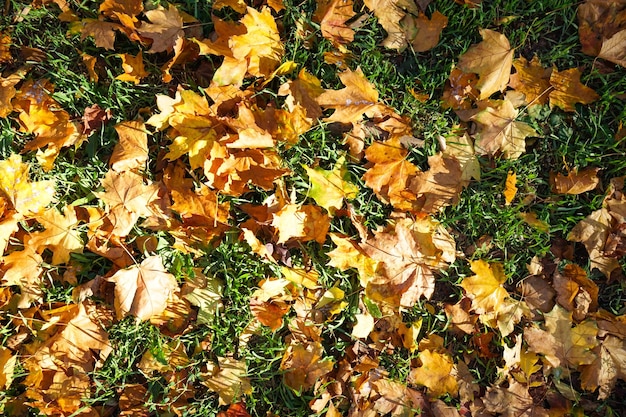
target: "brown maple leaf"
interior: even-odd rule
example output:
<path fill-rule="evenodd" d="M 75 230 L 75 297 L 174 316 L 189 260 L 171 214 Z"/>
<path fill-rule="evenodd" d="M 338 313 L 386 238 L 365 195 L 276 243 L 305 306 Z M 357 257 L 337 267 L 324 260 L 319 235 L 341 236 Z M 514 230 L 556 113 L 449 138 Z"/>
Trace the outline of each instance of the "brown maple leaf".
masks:
<path fill-rule="evenodd" d="M 115 32 L 117 31 L 124 32 L 124 27 L 118 23 L 101 20 L 102 18 L 98 19 L 85 19 L 80 22 L 81 28 L 81 41 L 88 37 L 93 37 L 95 43 L 97 47 L 101 47 L 110 50 L 115 50 Z"/>
<path fill-rule="evenodd" d="M 598 57 L 609 61 L 626 68 L 626 28 L 615 34 L 610 38 L 604 41 L 598 55 Z"/>
<path fill-rule="evenodd" d="M 550 182 L 553 192 L 560 194 L 569 194 L 574 195 L 593 190 L 597 187 L 600 182 L 600 178 L 598 176 L 599 168 L 587 168 L 580 171 L 576 169 L 566 175 L 550 173 Z"/>
<path fill-rule="evenodd" d="M 416 16 L 419 14 L 419 10 L 414 1 L 406 0 L 365 0 L 364 2 L 367 8 L 374 13 L 377 18 L 379 23 L 387 33 L 387 37 L 383 40 L 382 45 L 387 48 L 394 49 L 401 51 L 405 49 L 408 43 L 404 29 L 401 24 L 405 16 L 409 15 Z"/>
<path fill-rule="evenodd" d="M 368 281 L 366 289 L 369 296 L 396 306 L 411 307 L 422 297 L 427 299 L 431 297 L 434 291 L 435 283 L 434 271 L 440 268 L 444 268 L 456 258 L 455 244 L 451 236 L 435 221 L 428 216 L 414 221 L 407 218 L 397 220 L 394 225 L 376 232 L 374 237 L 360 244 L 363 250 L 371 259 L 381 262 L 373 277 Z"/>
<path fill-rule="evenodd" d="M 436 10 L 429 19 L 424 13 L 420 13 L 417 17 L 406 15 L 402 22 L 409 42 L 415 52 L 425 52 L 435 47 L 439 42 L 442 31 L 447 26 L 448 18 Z"/>
<path fill-rule="evenodd" d="M 151 23 L 143 22 L 137 30 L 141 36 L 153 40 L 148 53 L 155 53 L 167 51 L 171 51 L 178 40 L 184 36 L 183 25 L 183 20 L 178 10 L 175 5 L 170 4 L 168 8 L 159 7 L 145 12 L 146 17 Z"/>
<path fill-rule="evenodd" d="M 607 335 L 600 345 L 593 350 L 596 355 L 596 359 L 590 364 L 583 367 L 581 374 L 581 384 L 582 388 L 589 391 L 593 391 L 599 387 L 598 397 L 599 401 L 608 398 L 618 379 L 626 380 L 626 340 L 611 335 Z"/>
<path fill-rule="evenodd" d="M 537 132 L 527 124 L 516 120 L 519 113 L 510 100 L 505 99 L 492 102 L 493 106 L 488 107 L 474 115 L 471 119 L 477 123 L 478 127 L 475 136 L 475 148 L 478 153 L 493 155 L 501 151 L 505 158 L 516 159 L 524 152 L 526 147 L 525 138 L 529 136 L 538 136 Z"/>
<path fill-rule="evenodd" d="M 161 314 L 167 306 L 167 301 L 170 295 L 178 285 L 174 276 L 167 272 L 164 267 L 160 256 L 156 255 L 145 258 L 140 265 L 134 265 L 129 268 L 120 270 L 106 280 L 115 283 L 115 309 L 118 320 L 131 315 L 142 321 L 148 320 L 153 316 Z"/>

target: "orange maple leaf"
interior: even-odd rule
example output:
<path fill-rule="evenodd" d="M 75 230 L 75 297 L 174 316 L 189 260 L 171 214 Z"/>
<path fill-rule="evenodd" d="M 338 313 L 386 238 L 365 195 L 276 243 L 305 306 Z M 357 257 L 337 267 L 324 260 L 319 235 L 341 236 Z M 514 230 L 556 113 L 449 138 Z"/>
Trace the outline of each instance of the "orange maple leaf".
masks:
<path fill-rule="evenodd" d="M 287 349 L 284 354 L 281 362 L 280 369 L 284 371 L 283 378 L 283 383 L 293 390 L 299 392 L 307 390 L 313 387 L 317 380 L 332 371 L 335 362 L 330 358 L 324 358 L 324 352 L 321 343 L 315 342 L 304 344 L 298 341 L 294 341 Z"/>
<path fill-rule="evenodd" d="M 399 138 L 393 138 L 383 142 L 373 142 L 371 146 L 366 149 L 365 155 L 371 165 L 368 170 L 363 176 L 366 185 L 371 188 L 383 202 L 388 202 L 398 209 L 408 209 L 412 208 L 413 202 L 416 198 L 415 194 L 409 190 L 408 186 L 419 170 L 415 165 L 407 160 L 408 152 L 401 144 Z"/>
<path fill-rule="evenodd" d="M 366 79 L 360 68 L 355 71 L 348 70 L 338 75 L 345 87 L 340 90 L 325 90 L 322 94 L 317 97 L 317 101 L 320 106 L 327 108 L 335 109 L 335 112 L 324 120 L 345 123 L 356 123 L 362 120 L 364 114 L 369 117 L 382 116 L 383 112 L 389 111 L 386 107 L 378 102 L 378 93 L 373 84 Z"/>
<path fill-rule="evenodd" d="M 123 171 L 140 170 L 145 166 L 148 160 L 148 135 L 144 123 L 140 121 L 126 121 L 115 125 L 115 129 L 118 135 L 118 142 L 112 152 L 109 162 L 111 169 L 119 172 Z"/>
<path fill-rule="evenodd" d="M 150 74 L 145 71 L 143 60 L 142 52 L 140 51 L 135 57 L 130 54 L 120 54 L 119 56 L 122 60 L 122 65 L 124 72 L 124 74 L 117 75 L 116 79 L 123 81 L 131 82 L 138 85 L 142 78 L 146 77 Z"/>
<path fill-rule="evenodd" d="M 517 72 L 512 74 L 510 78 L 509 86 L 525 95 L 525 101 L 530 106 L 548 103 L 549 94 L 552 89 L 550 82 L 551 69 L 542 66 L 536 54 L 531 61 L 527 61 L 524 57 L 520 57 L 512 62 Z"/>
<path fill-rule="evenodd" d="M 269 8 L 263 7 L 260 12 L 248 6 L 247 12 L 241 20 L 246 29 L 246 33 L 230 37 L 228 43 L 234 59 L 240 61 L 247 61 L 247 73 L 253 76 L 262 77 L 269 77 L 273 71 L 277 68 L 284 53 L 284 47 L 281 41 L 277 26 Z"/>

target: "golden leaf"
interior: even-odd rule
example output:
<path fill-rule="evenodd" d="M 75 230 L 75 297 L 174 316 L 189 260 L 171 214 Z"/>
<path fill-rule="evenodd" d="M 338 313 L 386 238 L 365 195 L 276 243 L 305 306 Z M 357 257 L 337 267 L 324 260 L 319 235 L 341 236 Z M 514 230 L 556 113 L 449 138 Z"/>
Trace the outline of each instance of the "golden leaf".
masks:
<path fill-rule="evenodd" d="M 550 83 L 555 89 L 549 93 L 550 107 L 559 107 L 565 111 L 574 112 L 576 103 L 589 104 L 601 98 L 594 90 L 584 85 L 580 82 L 581 72 L 577 67 L 559 72 L 555 67 L 550 75 Z"/>
<path fill-rule="evenodd" d="M 59 213 L 56 208 L 51 208 L 35 218 L 39 223 L 44 226 L 45 230 L 41 232 L 34 232 L 25 242 L 26 246 L 34 249 L 36 252 L 41 254 L 46 249 L 50 249 L 53 253 L 52 264 L 56 265 L 67 263 L 70 259 L 70 253 L 83 253 L 84 243 L 77 228 L 79 223 L 73 206 L 66 205 L 63 210 L 63 214 Z"/>
<path fill-rule="evenodd" d="M 458 393 L 458 385 L 456 379 L 452 374 L 454 363 L 448 354 L 443 354 L 428 350 L 425 350 L 420 352 L 418 357 L 422 365 L 410 371 L 409 378 L 409 382 L 427 387 L 427 391 L 431 397 L 436 398 L 448 394 L 456 397 Z"/>
<path fill-rule="evenodd" d="M 13 154 L 7 159 L 0 161 L 0 190 L 9 200 L 17 212 L 25 216 L 30 216 L 41 212 L 53 201 L 55 191 L 54 186 L 54 182 L 51 180 L 31 182 L 29 178 L 29 165 L 22 162 L 21 156 Z"/>
<path fill-rule="evenodd" d="M 141 51 L 135 56 L 128 54 L 121 54 L 117 55 L 122 59 L 122 67 L 124 71 L 124 74 L 118 75 L 115 79 L 123 81 L 131 82 L 138 85 L 142 78 L 146 77 L 150 74 L 145 71 L 143 60 L 142 52 Z"/>
<path fill-rule="evenodd" d="M 469 50 L 459 57 L 458 68 L 467 73 L 476 73 L 480 77 L 475 87 L 480 91 L 479 98 L 481 100 L 489 98 L 493 93 L 504 90 L 509 82 L 514 51 L 505 35 L 496 32 L 488 29 L 480 29 L 480 33 L 483 39 L 480 43 L 472 46 Z"/>

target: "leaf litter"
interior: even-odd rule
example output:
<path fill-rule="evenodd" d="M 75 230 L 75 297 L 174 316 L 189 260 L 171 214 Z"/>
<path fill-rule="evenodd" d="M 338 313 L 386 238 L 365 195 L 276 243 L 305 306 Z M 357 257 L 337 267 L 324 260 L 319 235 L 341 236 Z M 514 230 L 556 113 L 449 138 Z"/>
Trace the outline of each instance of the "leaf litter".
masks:
<path fill-rule="evenodd" d="M 172 339 L 157 352 L 147 349 L 136 366 L 145 375 L 161 375 L 176 395 L 158 405 L 159 411 L 184 415 L 200 384 L 216 394 L 221 416 L 247 416 L 254 376 L 239 352 L 213 353 L 192 379 L 190 352 L 175 340 L 220 315 L 225 284 L 197 268 L 188 276 L 175 275 L 158 246 L 164 238 L 173 249 L 197 263 L 234 229 L 255 256 L 272 266 L 273 276 L 260 276 L 248 302 L 252 321 L 239 336 L 241 340 L 266 328 L 284 338 L 279 367 L 282 384 L 298 396 L 308 391 L 311 411 L 329 416 L 581 415 L 580 393 L 593 393 L 599 401 L 610 398 L 618 380 L 626 380 L 626 319 L 600 308 L 598 284 L 587 275 L 596 269 L 609 280 L 623 281 L 620 261 L 626 253 L 623 178 L 612 178 L 600 207 L 572 228 L 566 239 L 583 244 L 589 258 L 588 269 L 571 257 L 534 259 L 527 278 L 512 288 L 502 263 L 482 258 L 464 260 L 453 235 L 436 219 L 446 207 L 459 204 L 463 190 L 482 177 L 480 157 L 516 160 L 526 152 L 528 140 L 543 134 L 519 116 L 535 105 L 570 113 L 601 98 L 581 82 L 582 68 L 544 67 L 536 55 L 530 61 L 518 55 L 506 35 L 487 28 L 479 31 L 483 40 L 460 55 L 442 94 L 443 107 L 454 110 L 460 121 L 441 142 L 441 151 L 429 157 L 425 171 L 408 156 L 417 142 L 410 121 L 383 102 L 364 70 L 338 65 L 342 89 L 328 88 L 310 71 L 285 58 L 279 1 L 253 8 L 237 1 L 215 2 L 214 10 L 230 7 L 240 17 L 225 21 L 214 15 L 211 36 L 187 30 L 199 22 L 174 4 L 147 7 L 139 1 L 104 0 L 96 19 L 60 0 L 56 2 L 69 33 L 92 39 L 96 48 L 83 56 L 91 83 L 101 82 L 96 57 L 129 42 L 138 53 L 119 53 L 117 81 L 139 85 L 149 77 L 147 55 L 160 54 L 169 60 L 159 69 L 163 83 L 173 82 L 172 72 L 203 57 L 219 57 L 208 87 L 194 90 L 187 84 L 172 85 L 171 95 L 156 95 L 148 119 L 123 120 L 114 126 L 118 140 L 90 203 L 57 201 L 64 184 L 33 178 L 31 164 L 15 153 L 0 162 L 0 305 L 17 336 L 0 349 L 0 388 L 23 387 L 0 399 L 0 411 L 14 415 L 23 414 L 28 406 L 50 416 L 101 415 L 106 405 L 92 403 L 94 370 L 101 368 L 113 350 L 107 329 L 128 317 L 137 324 L 149 322 Z M 51 171 L 66 148 L 77 149 L 111 120 L 111 113 L 96 106 L 85 110 L 83 127 L 53 97 L 54 85 L 27 66 L 0 74 L 0 115 L 31 138 L 20 151 L 32 154 L 43 171 Z M 423 1 L 365 1 L 364 7 L 387 33 L 380 46 L 400 53 L 409 47 L 420 54 L 436 47 L 449 19 Z M 624 7 L 589 1 L 579 7 L 579 37 L 585 53 L 624 67 Z M 282 152 L 298 145 L 302 135 L 321 123 L 343 124 L 345 151 L 326 169 L 315 163 L 289 168 Z M 347 55 L 361 23 L 352 1 L 320 1 L 312 18 L 338 57 Z M 418 306 L 432 310 L 438 278 L 457 262 L 468 262 L 474 274 L 455 283 L 460 298 L 444 305 L 450 328 L 438 334 L 425 332 L 422 319 L 406 320 L 405 313 Z M 108 271 L 74 288 L 72 301 L 45 303 L 44 292 L 49 280 L 61 280 L 58 270 L 77 268 L 74 258 L 87 252 L 107 260 Z M 596 191 L 600 185 L 599 167 L 550 174 L 553 193 L 576 195 Z M 315 244 L 328 260 L 325 268 L 353 274 L 360 285 L 348 295 L 339 281 L 308 264 L 293 266 L 289 255 L 302 250 L 304 244 Z M 353 207 L 362 184 L 391 209 L 387 224 L 370 231 Z M 124 415 L 148 415 L 145 386 L 130 382 L 122 386 L 113 406 Z M 326 344 L 324 328 L 350 308 L 352 314 L 344 326 L 351 343 L 340 355 Z M 497 381 L 478 381 L 471 370 L 477 361 L 499 358 L 495 338 L 503 350 Z M 399 379 L 383 362 L 383 356 L 401 349 L 411 352 L 408 374 Z M 286 185 L 298 167 L 307 172 L 309 201 L 305 201 Z M 516 172 L 510 171 L 504 183 L 502 206 L 513 206 L 519 197 Z M 470 335 L 475 352 L 451 350 L 447 333 Z M 0 62 L 13 62 L 10 33 L 1 34 Z M 549 234 L 550 226 L 531 212 L 520 213 L 527 223 Z M 337 218 L 350 223 L 355 235 L 331 231 Z M 157 156 L 150 149 L 160 131 L 166 141 Z M 241 202 L 261 190 L 266 197 L 262 203 Z M 362 178 L 349 174 L 347 162 L 362 167 Z M 210 353 L 210 337 L 196 347 Z M 247 214 L 245 222 L 233 216 L 234 208 Z M 261 93 L 272 88 L 273 101 Z"/>

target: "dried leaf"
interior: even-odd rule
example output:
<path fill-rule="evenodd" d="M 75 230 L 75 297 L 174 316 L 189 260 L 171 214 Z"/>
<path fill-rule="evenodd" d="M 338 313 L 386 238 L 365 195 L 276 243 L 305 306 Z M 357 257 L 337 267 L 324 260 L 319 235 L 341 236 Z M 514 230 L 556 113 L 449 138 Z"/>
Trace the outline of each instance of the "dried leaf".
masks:
<path fill-rule="evenodd" d="M 509 82 L 514 51 L 505 35 L 496 32 L 488 29 L 480 29 L 480 33 L 483 39 L 480 43 L 472 46 L 469 50 L 459 57 L 458 68 L 467 73 L 476 73 L 479 77 L 476 87 L 480 92 L 478 99 L 483 100 L 488 98 L 494 93 L 500 91 L 504 91 Z"/>
<path fill-rule="evenodd" d="M 323 358 L 323 348 L 319 342 L 313 342 L 306 345 L 298 342 L 292 342 L 285 352 L 281 362 L 280 369 L 284 371 L 283 378 L 283 383 L 296 392 L 306 391 L 312 388 L 318 379 L 329 373 L 334 368 L 334 361 L 330 358 Z"/>
<path fill-rule="evenodd" d="M 150 23 L 142 23 L 138 30 L 141 35 L 152 40 L 151 48 L 146 52 L 151 53 L 155 53 L 167 51 L 171 51 L 179 38 L 183 37 L 184 33 L 182 29 L 183 24 L 183 20 L 178 10 L 175 5 L 170 4 L 168 9 L 161 7 L 151 10 L 146 11 L 145 14 Z"/>
<path fill-rule="evenodd" d="M 387 33 L 387 37 L 383 40 L 382 45 L 387 48 L 401 51 L 405 49 L 408 43 L 404 30 L 400 23 L 406 15 L 418 16 L 419 10 L 414 1 L 408 0 L 365 0 L 365 4 L 368 9 L 373 12 L 377 18 L 379 23 Z"/>
<path fill-rule="evenodd" d="M 565 111 L 574 112 L 576 103 L 589 104 L 601 98 L 594 90 L 584 85 L 580 82 L 581 72 L 577 67 L 559 72 L 555 67 L 550 75 L 550 83 L 555 89 L 549 93 L 550 107 L 559 107 Z"/>
<path fill-rule="evenodd" d="M 582 388 L 589 391 L 593 391 L 599 387 L 598 400 L 603 400 L 608 398 L 618 379 L 626 380 L 626 341 L 609 334 L 594 351 L 596 354 L 596 358 L 591 364 L 584 366 L 581 375 L 581 384 Z"/>
<path fill-rule="evenodd" d="M 452 374 L 454 363 L 451 357 L 448 355 L 429 350 L 425 350 L 420 352 L 418 357 L 421 363 L 419 367 L 411 370 L 408 378 L 410 382 L 427 387 L 427 391 L 431 397 L 436 398 L 448 394 L 455 396 L 458 394 L 458 385 L 456 379 Z"/>
<path fill-rule="evenodd" d="M 54 182 L 50 180 L 43 181 L 31 182 L 29 178 L 29 165 L 22 162 L 21 156 L 13 154 L 7 159 L 0 161 L 0 189 L 9 200 L 17 212 L 25 216 L 30 216 L 34 214 L 40 213 L 53 201 L 55 191 L 54 186 Z"/>
<path fill-rule="evenodd" d="M 228 405 L 238 402 L 242 396 L 252 394 L 252 389 L 248 376 L 248 371 L 245 361 L 237 360 L 227 357 L 218 357 L 218 364 L 210 366 L 207 373 L 203 375 L 203 379 L 202 384 L 206 386 L 212 391 L 217 393 L 219 397 L 219 405 Z"/>
<path fill-rule="evenodd" d="M 515 90 L 525 94 L 525 102 L 530 106 L 547 104 L 549 99 L 549 94 L 552 88 L 550 82 L 550 77 L 552 70 L 549 68 L 544 68 L 541 64 L 539 59 L 536 54 L 529 63 L 523 56 L 513 61 L 513 65 L 517 72 L 511 75 L 509 86 Z"/>
<path fill-rule="evenodd" d="M 378 93 L 373 84 L 366 79 L 360 68 L 355 71 L 348 70 L 339 74 L 340 81 L 346 86 L 340 90 L 325 90 L 322 94 L 317 97 L 317 103 L 324 108 L 328 108 L 335 109 L 334 113 L 329 117 L 325 121 L 347 123 L 357 123 L 362 120 L 364 114 L 369 117 L 380 116 L 385 109 L 385 106 L 378 103 Z"/>
<path fill-rule="evenodd" d="M 115 307 L 117 318 L 121 319 L 129 315 L 135 316 L 139 321 L 144 321 L 163 312 L 167 306 L 167 299 L 177 286 L 176 279 L 166 271 L 159 255 L 147 257 L 140 265 L 134 265 L 129 268 L 120 270 L 106 280 L 115 283 Z"/>
<path fill-rule="evenodd" d="M 46 249 L 50 249 L 53 253 L 52 264 L 56 265 L 67 263 L 70 259 L 70 253 L 83 253 L 84 244 L 78 229 L 79 219 L 78 221 L 74 207 L 68 205 L 63 208 L 63 215 L 54 208 L 49 209 L 36 218 L 39 223 L 44 226 L 45 231 L 32 233 L 30 237 L 25 240 L 25 245 L 34 249 L 36 252 L 41 254 Z"/>
<path fill-rule="evenodd" d="M 505 205 L 510 205 L 514 198 L 517 193 L 518 187 L 517 189 L 516 185 L 517 177 L 515 172 L 509 171 L 507 174 L 507 176 L 505 184 L 505 188 L 503 192 L 505 199 Z"/>
<path fill-rule="evenodd" d="M 416 17 L 409 15 L 405 16 L 403 20 L 404 29 L 407 35 L 408 40 L 415 52 L 425 52 L 435 47 L 439 42 L 442 30 L 447 26 L 448 18 L 436 10 L 429 19 L 425 14 L 421 13 Z"/>
<path fill-rule="evenodd" d="M 559 173 L 555 175 L 551 173 L 550 180 L 552 191 L 558 194 L 567 194 L 574 195 L 595 189 L 600 182 L 598 175 L 600 168 L 587 168 L 580 171 L 576 170 L 570 172 L 565 176 Z"/>
<path fill-rule="evenodd" d="M 284 52 L 284 48 L 274 19 L 269 8 L 263 7 L 260 12 L 248 6 L 247 12 L 241 20 L 246 29 L 246 33 L 232 36 L 228 41 L 228 45 L 232 51 L 232 55 L 235 60 L 247 62 L 247 73 L 253 76 L 264 77 L 269 77 L 279 64 Z"/>
<path fill-rule="evenodd" d="M 137 170 L 141 170 L 146 164 L 148 160 L 148 135 L 144 123 L 140 121 L 126 121 L 116 125 L 115 129 L 118 135 L 118 142 L 115 147 L 110 158 L 109 163 L 112 169 L 117 172 Z"/>
<path fill-rule="evenodd" d="M 321 0 L 317 2 L 317 8 L 313 16 L 313 21 L 320 24 L 320 28 L 322 32 L 322 36 L 330 41 L 335 45 L 344 45 L 353 41 L 354 37 L 354 30 L 345 23 L 353 18 L 355 14 L 352 0 Z"/>
<path fill-rule="evenodd" d="M 626 28 L 616 33 L 610 38 L 603 41 L 602 46 L 598 54 L 599 58 L 605 59 L 626 68 Z"/>
<path fill-rule="evenodd" d="M 478 125 L 474 147 L 479 154 L 486 154 L 493 155 L 500 152 L 508 159 L 516 159 L 526 150 L 525 138 L 529 136 L 538 136 L 537 132 L 531 127 L 525 123 L 516 120 L 519 113 L 513 106 L 512 102 L 506 99 L 493 102 L 494 106 L 487 107 L 473 116 L 471 120 L 475 121 Z"/>
<path fill-rule="evenodd" d="M 135 56 L 128 54 L 122 54 L 118 55 L 122 60 L 122 67 L 124 71 L 124 74 L 119 75 L 115 78 L 118 80 L 130 82 L 134 83 L 136 85 L 140 83 L 141 79 L 146 77 L 150 74 L 145 71 L 143 60 L 142 52 L 141 51 Z"/>

